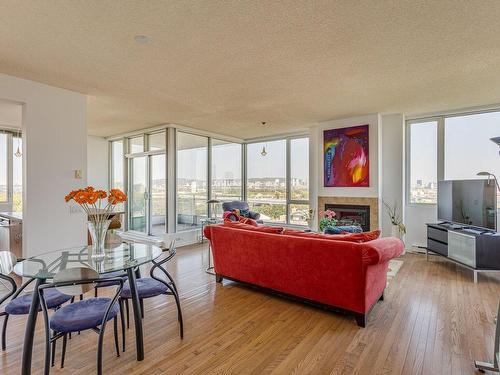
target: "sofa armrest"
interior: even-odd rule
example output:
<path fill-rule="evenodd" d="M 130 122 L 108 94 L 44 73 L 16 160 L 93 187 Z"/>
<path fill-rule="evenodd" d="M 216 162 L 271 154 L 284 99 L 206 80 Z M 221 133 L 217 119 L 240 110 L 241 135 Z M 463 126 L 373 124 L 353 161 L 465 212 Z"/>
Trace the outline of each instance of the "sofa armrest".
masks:
<path fill-rule="evenodd" d="M 392 237 L 386 237 L 370 241 L 363 244 L 364 247 L 362 255 L 363 263 L 370 265 L 378 264 L 386 262 L 401 255 L 404 249 L 404 243 L 399 239 Z"/>
<path fill-rule="evenodd" d="M 209 240 L 211 240 L 211 225 L 206 225 L 208 226 L 205 226 L 203 230 L 204 234 L 205 237 Z"/>
<path fill-rule="evenodd" d="M 254 220 L 259 220 L 260 218 L 260 213 L 252 211 L 249 211 L 249 217 Z"/>

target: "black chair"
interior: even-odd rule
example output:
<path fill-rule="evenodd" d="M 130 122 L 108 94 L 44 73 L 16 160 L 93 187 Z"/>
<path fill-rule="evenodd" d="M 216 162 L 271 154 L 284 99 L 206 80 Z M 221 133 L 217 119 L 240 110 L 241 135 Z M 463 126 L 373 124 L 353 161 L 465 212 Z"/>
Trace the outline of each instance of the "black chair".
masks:
<path fill-rule="evenodd" d="M 117 302 L 119 295 L 122 291 L 124 282 L 122 278 L 106 279 L 100 279 L 98 273 L 91 268 L 80 267 L 61 270 L 55 275 L 52 283 L 40 286 L 38 291 L 44 316 L 46 336 L 45 369 L 45 375 L 50 373 L 51 345 L 62 337 L 63 341 L 61 367 L 64 367 L 64 362 L 68 335 L 73 332 L 79 332 L 87 330 L 91 330 L 99 334 L 97 352 L 97 374 L 102 375 L 102 350 L 105 328 L 108 321 L 112 319 L 114 324 L 114 335 L 116 354 L 120 357 L 118 339 L 118 326 L 117 317 L 121 309 Z M 113 298 L 100 297 L 86 299 L 61 307 L 49 319 L 47 301 L 46 297 L 49 291 L 54 289 L 68 295 L 75 296 L 84 294 L 98 284 L 103 282 L 114 282 L 117 288 Z"/>
<path fill-rule="evenodd" d="M 143 300 L 161 295 L 173 295 L 177 306 L 178 315 L 178 319 L 180 327 L 180 337 L 183 338 L 183 323 L 182 314 L 179 296 L 177 288 L 173 279 L 163 265 L 174 257 L 176 253 L 175 240 L 170 243 L 169 248 L 164 250 L 165 257 L 160 260 L 152 261 L 153 265 L 150 271 L 150 277 L 138 278 L 136 280 L 136 288 L 139 296 L 141 307 L 141 315 L 144 319 L 144 309 Z M 132 298 L 128 280 L 124 286 L 120 296 L 120 305 L 122 309 L 124 304 L 128 305 L 128 300 Z M 157 274 L 156 270 L 160 271 L 166 276 L 167 280 L 160 278 Z M 127 321 L 129 320 L 127 307 Z"/>
<path fill-rule="evenodd" d="M 4 316 L 4 319 L 2 327 L 2 351 L 6 351 L 6 342 L 7 326 L 10 315 L 28 315 L 32 300 L 32 293 L 20 295 L 28 285 L 32 283 L 35 279 L 32 278 L 28 280 L 19 288 L 13 278 L 9 276 L 17 262 L 16 256 L 12 253 L 8 251 L 0 251 L 0 278 L 10 283 L 11 289 L 7 294 L 0 299 L 0 305 L 11 298 L 7 305 L 5 306 L 4 311 L 0 312 L 0 316 Z M 56 310 L 59 309 L 62 304 L 71 300 L 71 296 L 69 296 L 56 290 L 52 290 L 46 297 L 47 303 L 47 308 Z"/>
<path fill-rule="evenodd" d="M 258 223 L 262 224 L 263 222 L 260 218 L 260 213 L 252 211 L 250 211 L 248 203 L 243 201 L 232 201 L 228 202 L 223 202 L 222 207 L 224 212 L 228 211 L 232 211 L 236 209 L 240 210 L 248 211 L 249 215 L 249 219 L 250 218 L 257 221 Z"/>

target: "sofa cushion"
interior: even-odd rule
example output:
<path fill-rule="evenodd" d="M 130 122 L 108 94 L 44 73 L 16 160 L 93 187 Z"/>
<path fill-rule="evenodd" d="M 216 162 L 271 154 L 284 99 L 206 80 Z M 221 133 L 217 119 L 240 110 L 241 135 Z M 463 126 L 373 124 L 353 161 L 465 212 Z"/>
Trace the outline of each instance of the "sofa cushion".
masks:
<path fill-rule="evenodd" d="M 233 222 L 225 221 L 223 226 L 228 226 L 234 228 L 254 231 L 268 233 L 281 234 L 283 231 L 283 227 L 266 226 L 262 225 L 255 226 L 253 225 L 247 224 L 240 222 Z"/>

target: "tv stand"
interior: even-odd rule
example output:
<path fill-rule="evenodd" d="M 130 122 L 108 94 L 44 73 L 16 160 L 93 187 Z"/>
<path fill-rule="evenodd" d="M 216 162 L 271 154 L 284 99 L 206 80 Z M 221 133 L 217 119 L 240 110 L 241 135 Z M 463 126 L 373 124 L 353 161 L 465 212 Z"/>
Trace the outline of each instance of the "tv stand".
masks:
<path fill-rule="evenodd" d="M 480 228 L 469 226 L 462 226 L 446 222 L 445 223 L 427 224 L 427 236 L 426 259 L 429 260 L 429 253 L 433 253 L 445 257 L 454 262 L 472 270 L 474 277 L 474 283 L 477 283 L 477 277 L 479 272 L 500 272 L 500 233 L 490 231 Z"/>

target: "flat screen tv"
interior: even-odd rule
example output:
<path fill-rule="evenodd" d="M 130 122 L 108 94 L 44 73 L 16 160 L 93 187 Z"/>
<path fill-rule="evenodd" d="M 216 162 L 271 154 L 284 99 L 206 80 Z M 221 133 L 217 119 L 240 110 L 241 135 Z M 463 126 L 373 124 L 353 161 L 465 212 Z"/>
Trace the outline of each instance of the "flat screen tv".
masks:
<path fill-rule="evenodd" d="M 450 180 L 438 182 L 438 220 L 470 226 L 496 230 L 497 214 L 497 190 L 495 182 L 481 179 L 479 180 Z"/>

